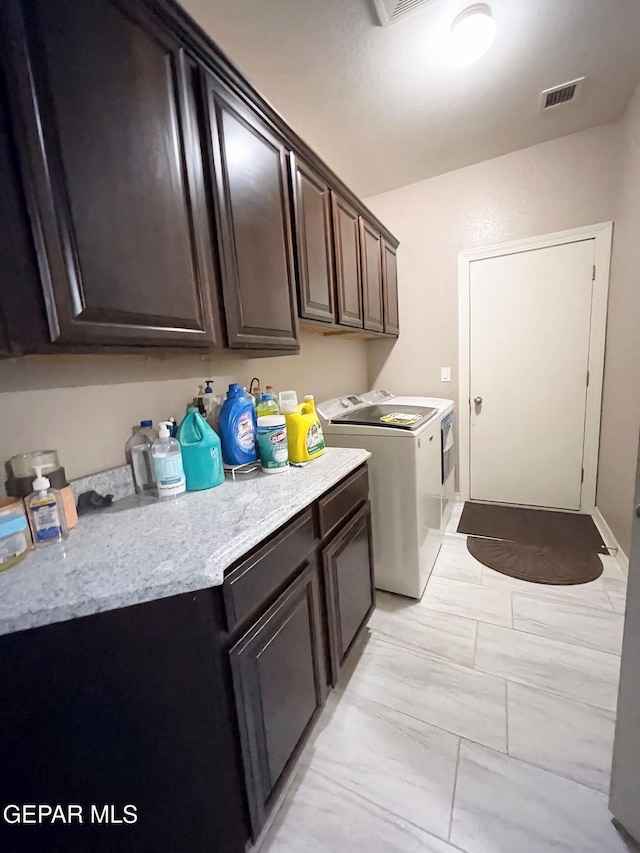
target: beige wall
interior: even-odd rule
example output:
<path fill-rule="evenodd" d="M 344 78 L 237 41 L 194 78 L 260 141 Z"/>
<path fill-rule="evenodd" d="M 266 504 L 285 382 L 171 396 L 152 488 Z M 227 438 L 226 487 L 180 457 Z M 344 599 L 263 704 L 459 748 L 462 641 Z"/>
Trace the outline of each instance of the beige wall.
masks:
<path fill-rule="evenodd" d="M 45 447 L 57 449 L 69 476 L 78 477 L 124 463 L 124 444 L 134 423 L 147 417 L 157 421 L 173 415 L 180 419 L 202 380 L 209 378 L 216 380 L 216 388 L 223 391 L 232 380 L 248 385 L 251 377 L 258 375 L 264 385 L 272 383 L 277 390 L 294 389 L 301 395 L 313 393 L 317 400 L 364 390 L 367 382 L 367 344 L 359 341 L 341 340 L 302 333 L 300 355 L 249 360 L 235 356 L 68 356 L 29 357 L 0 363 L 0 463 L 19 452 Z M 0 488 L 2 492 L 3 469 L 0 464 Z"/>
<path fill-rule="evenodd" d="M 599 467 L 597 504 L 627 555 L 631 537 L 632 507 L 640 414 L 640 86 L 631 101 L 622 122 L 622 139 L 620 187 L 617 199 L 611 272 Z"/>
<path fill-rule="evenodd" d="M 461 250 L 612 220 L 617 221 L 610 298 L 601 459 L 599 469 L 598 504 L 622 547 L 628 549 L 633 470 L 637 437 L 640 357 L 637 326 L 640 315 L 640 287 L 634 278 L 640 255 L 640 106 L 637 96 L 625 123 L 610 124 L 549 142 L 368 199 L 367 203 L 399 238 L 400 338 L 394 345 L 383 341 L 369 345 L 369 384 L 385 386 L 398 393 L 421 393 L 458 399 L 457 331 L 457 257 Z M 441 366 L 452 367 L 452 382 L 440 383 Z M 620 200 L 621 156 L 625 174 L 623 196 Z"/>
<path fill-rule="evenodd" d="M 395 344 L 382 341 L 369 345 L 369 384 L 387 386 L 396 393 L 418 393 L 458 399 L 457 271 L 459 251 L 614 219 L 621 129 L 616 125 L 605 125 L 417 183 L 367 200 L 369 206 L 400 240 L 398 267 L 401 336 Z M 452 367 L 452 382 L 440 383 L 441 366 Z"/>

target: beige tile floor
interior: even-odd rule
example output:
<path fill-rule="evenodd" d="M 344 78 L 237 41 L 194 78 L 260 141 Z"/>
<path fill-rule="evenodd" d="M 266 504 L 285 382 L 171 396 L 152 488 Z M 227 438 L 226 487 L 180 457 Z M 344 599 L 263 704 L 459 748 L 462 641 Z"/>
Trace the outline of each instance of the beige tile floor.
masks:
<path fill-rule="evenodd" d="M 614 557 L 603 557 L 604 575 L 590 584 L 573 587 L 544 587 L 511 579 L 482 566 L 466 550 L 465 537 L 450 532 L 446 537 L 424 597 L 420 603 L 381 592 L 369 628 L 354 653 L 338 689 L 331 696 L 280 810 L 260 846 L 269 853 L 301 853 L 327 851 L 357 853 L 410 853 L 416 851 L 483 853 L 623 853 L 629 849 L 613 827 L 607 803 L 626 583 L 626 576 Z M 458 511 L 448 529 L 456 530 Z"/>

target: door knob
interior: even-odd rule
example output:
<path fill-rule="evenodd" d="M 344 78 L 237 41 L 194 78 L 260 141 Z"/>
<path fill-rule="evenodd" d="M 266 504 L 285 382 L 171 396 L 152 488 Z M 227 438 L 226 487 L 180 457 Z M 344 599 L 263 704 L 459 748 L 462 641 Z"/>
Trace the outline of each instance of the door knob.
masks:
<path fill-rule="evenodd" d="M 475 405 L 481 405 L 483 401 L 483 398 L 480 396 L 476 396 L 474 399 L 474 400 Z"/>

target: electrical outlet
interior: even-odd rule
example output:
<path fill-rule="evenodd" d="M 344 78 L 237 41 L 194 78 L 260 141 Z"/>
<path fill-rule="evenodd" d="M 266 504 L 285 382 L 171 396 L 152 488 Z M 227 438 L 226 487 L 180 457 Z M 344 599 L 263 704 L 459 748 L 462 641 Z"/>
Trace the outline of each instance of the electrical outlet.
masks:
<path fill-rule="evenodd" d="M 447 382 L 451 381 L 451 367 L 441 367 L 441 382 Z"/>

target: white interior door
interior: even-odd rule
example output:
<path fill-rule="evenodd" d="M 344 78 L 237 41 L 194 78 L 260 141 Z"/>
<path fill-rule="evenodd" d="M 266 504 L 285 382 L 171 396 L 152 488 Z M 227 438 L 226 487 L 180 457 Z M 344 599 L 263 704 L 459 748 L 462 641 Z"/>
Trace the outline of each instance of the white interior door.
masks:
<path fill-rule="evenodd" d="M 470 497 L 475 500 L 577 510 L 581 507 L 581 496 L 595 241 L 589 239 L 470 262 Z"/>

